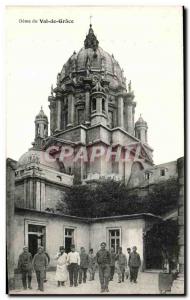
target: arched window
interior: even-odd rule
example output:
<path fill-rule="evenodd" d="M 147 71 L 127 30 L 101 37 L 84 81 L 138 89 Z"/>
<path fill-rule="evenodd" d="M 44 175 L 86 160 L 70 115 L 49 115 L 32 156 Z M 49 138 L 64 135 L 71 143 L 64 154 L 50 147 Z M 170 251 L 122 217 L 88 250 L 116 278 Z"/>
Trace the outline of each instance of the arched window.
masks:
<path fill-rule="evenodd" d="M 96 111 L 96 98 L 93 98 L 92 101 L 92 111 Z"/>

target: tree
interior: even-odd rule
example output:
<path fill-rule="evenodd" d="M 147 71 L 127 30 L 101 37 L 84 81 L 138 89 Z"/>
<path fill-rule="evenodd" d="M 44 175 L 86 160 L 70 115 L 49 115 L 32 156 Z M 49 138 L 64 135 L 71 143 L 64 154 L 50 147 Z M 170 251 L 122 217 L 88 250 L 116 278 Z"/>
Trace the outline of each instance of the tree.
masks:
<path fill-rule="evenodd" d="M 170 180 L 151 186 L 151 189 L 147 188 L 144 196 L 141 196 L 141 188 L 132 190 L 129 191 L 126 185 L 122 182 L 111 180 L 106 180 L 104 181 L 100 181 L 93 185 L 88 184 L 84 185 L 74 185 L 67 191 L 65 197 L 58 203 L 57 208 L 58 209 L 65 213 L 65 206 L 67 207 L 67 211 L 70 215 L 74 215 L 84 217 L 101 217 L 141 213 L 153 213 L 157 215 L 164 213 L 177 206 L 178 192 L 177 180 Z"/>

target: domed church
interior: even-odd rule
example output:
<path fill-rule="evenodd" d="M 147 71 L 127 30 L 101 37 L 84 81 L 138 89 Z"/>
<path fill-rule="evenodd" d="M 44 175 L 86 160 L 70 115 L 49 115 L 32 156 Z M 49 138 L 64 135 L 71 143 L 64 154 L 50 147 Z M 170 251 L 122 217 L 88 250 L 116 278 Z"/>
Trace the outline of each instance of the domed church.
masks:
<path fill-rule="evenodd" d="M 8 160 L 8 178 L 12 193 L 8 197 L 8 220 L 12 220 L 8 225 L 9 260 L 12 264 L 10 268 L 16 269 L 19 254 L 22 252 L 23 245 L 28 245 L 30 252 L 34 255 L 39 245 L 43 245 L 51 257 L 55 256 L 60 245 L 64 245 L 68 251 L 71 243 L 75 244 L 78 251 L 82 245 L 87 251 L 92 247 L 97 252 L 101 241 L 106 241 L 108 248 L 122 246 L 125 251 L 129 247 L 136 245 L 143 261 L 142 270 L 147 269 L 144 239 L 144 234 L 147 228 L 158 222 L 162 216 L 158 216 L 148 213 L 105 217 L 93 219 L 75 216 L 71 212 L 66 215 L 56 210 L 56 204 L 74 184 L 96 184 L 101 180 L 114 180 L 124 182 L 129 189 L 143 194 L 146 188 L 159 182 L 166 181 L 172 178 L 177 179 L 179 175 L 177 161 L 155 166 L 153 162 L 153 150 L 148 143 L 148 126 L 141 115 L 135 124 L 135 95 L 130 81 L 126 81 L 123 70 L 114 56 L 103 50 L 90 23 L 89 31 L 84 40 L 84 46 L 78 52 L 74 52 L 60 70 L 57 76 L 56 87 L 51 86 L 51 92 L 48 98 L 50 113 L 49 121 L 42 107 L 35 119 L 35 134 L 32 146 L 17 162 Z M 52 258 L 49 267 L 54 268 L 56 263 Z M 117 152 L 120 156 L 119 160 L 113 159 Z M 121 159 L 127 156 L 129 159 Z"/>

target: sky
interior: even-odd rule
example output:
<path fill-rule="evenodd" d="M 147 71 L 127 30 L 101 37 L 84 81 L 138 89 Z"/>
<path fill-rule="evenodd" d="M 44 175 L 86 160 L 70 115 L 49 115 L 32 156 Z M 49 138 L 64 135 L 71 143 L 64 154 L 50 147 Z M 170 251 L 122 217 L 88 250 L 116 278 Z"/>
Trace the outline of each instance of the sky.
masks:
<path fill-rule="evenodd" d="M 127 81 L 131 80 L 137 104 L 135 121 L 141 114 L 148 124 L 148 143 L 154 150 L 154 163 L 158 164 L 175 160 L 183 155 L 183 141 L 184 137 L 183 126 L 184 119 L 183 112 L 183 45 L 182 22 L 182 9 L 177 6 L 169 7 L 165 6 L 153 7 L 70 7 L 8 7 L 6 13 L 6 86 L 7 156 L 17 160 L 25 152 L 29 149 L 34 138 L 34 120 L 42 105 L 45 112 L 49 118 L 48 98 L 50 94 L 51 86 L 56 84 L 57 73 L 61 71 L 63 65 L 72 54 L 74 50 L 78 52 L 83 46 L 84 39 L 88 31 L 91 14 L 93 29 L 98 39 L 100 47 L 114 56 L 124 70 Z M 40 24 L 39 19 L 73 19 L 74 23 Z M 30 19 L 31 23 L 23 22 Z M 38 23 L 32 23 L 35 18 Z"/>

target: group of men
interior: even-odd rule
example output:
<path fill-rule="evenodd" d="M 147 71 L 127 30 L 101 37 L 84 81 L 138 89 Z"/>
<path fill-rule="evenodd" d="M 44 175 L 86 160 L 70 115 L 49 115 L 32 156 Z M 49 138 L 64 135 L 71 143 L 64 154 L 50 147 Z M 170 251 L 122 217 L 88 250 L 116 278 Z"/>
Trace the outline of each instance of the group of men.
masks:
<path fill-rule="evenodd" d="M 115 271 L 118 275 L 118 283 L 124 282 L 125 277 L 130 279 L 130 282 L 137 283 L 137 277 L 139 268 L 141 264 L 140 256 L 137 252 L 137 247 L 135 246 L 131 249 L 127 247 L 127 257 L 122 251 L 122 247 L 118 247 L 118 253 L 115 253 L 112 247 L 109 252 L 106 248 L 106 243 L 102 242 L 100 245 L 100 249 L 95 255 L 92 248 L 87 255 L 84 247 L 81 246 L 80 253 L 75 250 L 75 245 L 71 245 L 71 250 L 66 257 L 66 263 L 69 276 L 70 286 L 77 286 L 82 283 L 86 283 L 87 277 L 87 271 L 89 271 L 89 281 L 94 280 L 97 266 L 99 270 L 99 277 L 101 288 L 101 293 L 105 292 L 109 292 L 108 286 L 110 281 L 112 281 Z M 39 290 L 44 292 L 44 284 L 46 271 L 48 264 L 48 257 L 44 251 L 43 247 L 39 247 L 37 252 L 32 260 L 32 256 L 27 247 L 23 247 L 23 253 L 19 256 L 18 267 L 22 275 L 23 288 L 27 290 L 27 280 L 28 282 L 28 288 L 31 289 L 32 270 L 36 271 L 36 276 Z M 60 286 L 59 281 L 57 286 Z"/>
<path fill-rule="evenodd" d="M 38 285 L 38 290 L 43 291 L 44 291 L 44 281 L 46 281 L 46 271 L 49 261 L 49 257 L 47 253 L 45 253 L 43 247 L 41 246 L 38 247 L 38 252 L 35 254 L 33 260 L 31 254 L 28 250 L 28 246 L 24 246 L 23 251 L 20 255 L 19 257 L 18 264 L 18 269 L 22 275 L 22 281 L 23 287 L 26 291 L 27 287 L 32 290 L 31 282 L 32 278 L 32 271 L 34 270 L 36 273 L 36 277 Z"/>
<path fill-rule="evenodd" d="M 118 247 L 118 251 L 117 255 L 114 251 L 114 248 L 111 248 L 111 251 L 106 250 L 106 244 L 107 243 L 103 242 L 101 244 L 101 248 L 97 253 L 96 257 L 99 269 L 99 276 L 101 287 L 101 293 L 105 292 L 109 292 L 108 285 L 109 285 L 109 281 L 112 281 L 115 271 L 117 272 L 118 276 L 118 283 L 124 282 L 125 275 L 126 275 L 126 279 L 130 278 L 130 282 L 132 282 L 137 283 L 137 279 L 139 267 L 140 267 L 141 263 L 140 255 L 137 252 L 137 248 L 135 245 L 132 250 L 132 252 L 130 248 L 127 248 L 128 258 L 127 257 L 122 251 L 122 247 Z"/>

